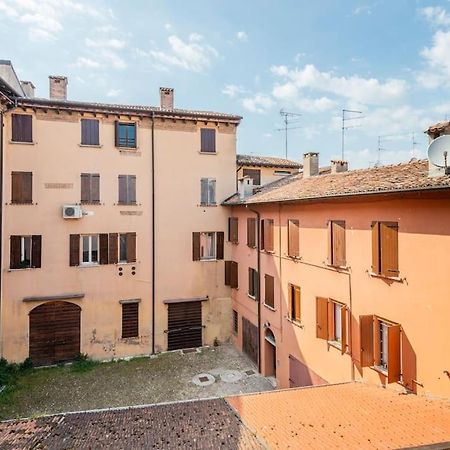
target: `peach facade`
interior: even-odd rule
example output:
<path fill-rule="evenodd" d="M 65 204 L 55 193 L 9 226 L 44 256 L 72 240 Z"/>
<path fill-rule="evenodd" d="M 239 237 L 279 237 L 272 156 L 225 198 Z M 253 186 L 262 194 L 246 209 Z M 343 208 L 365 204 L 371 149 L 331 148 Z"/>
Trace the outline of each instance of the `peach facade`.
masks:
<path fill-rule="evenodd" d="M 450 262 L 450 200 L 447 196 L 433 198 L 385 197 L 376 200 L 330 201 L 326 203 L 256 204 L 230 207 L 230 216 L 239 218 L 239 244 L 233 245 L 232 260 L 239 264 L 239 289 L 232 289 L 233 308 L 238 314 L 238 333 L 233 339 L 238 348 L 243 348 L 242 317 L 258 325 L 257 302 L 248 296 L 248 267 L 257 268 L 257 250 L 247 246 L 247 217 L 257 217 L 250 209 L 259 211 L 261 219 L 274 219 L 274 253 L 261 252 L 261 369 L 264 374 L 273 375 L 273 347 L 264 337 L 272 331 L 276 342 L 276 377 L 279 388 L 290 387 L 290 355 L 306 367 L 310 383 L 305 384 L 335 383 L 353 380 L 359 380 L 396 389 L 443 397 L 450 397 L 450 333 L 449 329 L 450 307 L 447 281 Z M 386 375 L 369 367 L 361 367 L 360 354 L 360 315 L 373 315 L 401 325 L 401 382 L 388 384 Z M 399 280 L 387 279 L 371 275 L 372 242 L 371 221 L 398 221 Z M 347 329 L 350 344 L 344 354 L 331 343 L 316 337 L 316 297 L 330 298 L 347 306 L 351 325 Z M 335 269 L 327 264 L 328 242 L 328 220 L 344 220 L 346 230 L 346 268 Z M 294 259 L 288 256 L 287 222 L 290 218 L 299 220 L 300 258 Z M 288 288 L 289 282 L 301 288 L 301 320 L 298 324 L 290 320 Z M 274 308 L 264 306 L 264 274 L 275 277 Z"/>
<path fill-rule="evenodd" d="M 237 172 L 237 178 L 243 177 L 243 172 L 245 169 L 258 170 L 260 171 L 261 186 L 265 185 L 272 182 L 279 180 L 285 176 L 299 172 L 299 168 L 290 168 L 268 167 L 253 166 L 247 165 L 239 166 Z"/>

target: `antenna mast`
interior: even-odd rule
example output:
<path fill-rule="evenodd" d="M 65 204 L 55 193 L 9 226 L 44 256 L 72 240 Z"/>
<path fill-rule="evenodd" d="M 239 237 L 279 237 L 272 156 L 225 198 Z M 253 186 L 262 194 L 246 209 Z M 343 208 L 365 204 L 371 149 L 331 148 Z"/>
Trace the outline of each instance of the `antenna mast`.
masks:
<path fill-rule="evenodd" d="M 288 157 L 288 131 L 293 129 L 302 128 L 300 127 L 289 127 L 289 125 L 299 123 L 300 119 L 298 119 L 302 114 L 284 111 L 285 110 L 281 109 L 280 114 L 283 118 L 284 127 L 276 130 L 279 131 L 284 131 L 285 135 L 285 150 L 286 160 Z"/>
<path fill-rule="evenodd" d="M 364 118 L 361 116 L 350 116 L 349 118 L 348 114 L 363 114 L 361 113 L 363 112 L 354 110 L 342 109 L 342 131 L 341 152 L 341 156 L 342 160 L 345 160 L 345 130 L 350 128 L 354 128 L 362 125 L 346 125 L 346 122 L 354 120 L 358 120 Z"/>

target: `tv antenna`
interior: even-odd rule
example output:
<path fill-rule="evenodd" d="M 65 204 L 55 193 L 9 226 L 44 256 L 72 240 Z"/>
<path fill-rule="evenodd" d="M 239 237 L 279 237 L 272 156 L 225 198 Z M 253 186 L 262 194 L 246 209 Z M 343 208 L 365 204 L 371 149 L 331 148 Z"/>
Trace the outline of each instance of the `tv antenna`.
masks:
<path fill-rule="evenodd" d="M 413 131 L 409 133 L 400 133 L 394 134 L 378 135 L 378 146 L 377 150 L 378 156 L 375 165 L 377 167 L 381 165 L 381 153 L 386 150 L 387 150 L 384 146 L 385 142 L 391 140 L 394 138 L 404 138 L 401 140 L 406 140 L 408 136 L 411 138 L 412 150 L 412 157 L 415 157 L 416 153 L 416 148 L 419 143 L 416 139 L 416 133 Z"/>
<path fill-rule="evenodd" d="M 283 109 L 280 110 L 280 114 L 283 118 L 284 126 L 285 127 L 277 129 L 277 131 L 285 131 L 285 150 L 286 160 L 288 157 L 288 131 L 294 129 L 303 128 L 300 126 L 290 126 L 296 124 L 300 122 L 299 118 L 303 114 L 297 113 L 284 111 Z"/>
<path fill-rule="evenodd" d="M 359 120 L 363 118 L 362 116 L 355 116 L 355 114 L 357 114 L 361 115 L 363 113 L 360 111 L 346 109 L 342 109 L 342 130 L 341 153 L 341 158 L 344 162 L 345 158 L 344 159 L 345 154 L 345 130 L 349 129 L 350 128 L 360 127 L 362 125 L 346 125 L 346 121 L 347 122 L 355 120 Z"/>

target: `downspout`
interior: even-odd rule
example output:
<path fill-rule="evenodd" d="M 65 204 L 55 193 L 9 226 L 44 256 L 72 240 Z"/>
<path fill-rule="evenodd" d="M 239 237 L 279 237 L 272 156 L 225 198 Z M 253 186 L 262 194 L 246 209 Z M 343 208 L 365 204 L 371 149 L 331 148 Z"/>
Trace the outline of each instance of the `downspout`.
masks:
<path fill-rule="evenodd" d="M 246 204 L 246 208 L 250 211 L 256 214 L 257 218 L 256 248 L 257 252 L 257 273 L 258 283 L 256 295 L 257 304 L 258 326 L 258 370 L 261 374 L 261 329 L 261 303 L 260 299 L 261 285 L 261 273 L 260 242 L 260 213 L 257 211 L 250 208 Z"/>
<path fill-rule="evenodd" d="M 155 284 L 155 278 L 156 280 L 155 271 L 155 213 L 155 170 L 154 166 L 155 162 L 155 153 L 154 130 L 154 119 L 155 115 L 153 110 L 151 120 L 152 120 L 151 133 L 151 173 L 152 207 L 151 211 L 152 221 L 152 234 L 151 238 L 152 244 L 152 314 L 152 354 L 155 354 L 155 291 L 156 293 Z"/>

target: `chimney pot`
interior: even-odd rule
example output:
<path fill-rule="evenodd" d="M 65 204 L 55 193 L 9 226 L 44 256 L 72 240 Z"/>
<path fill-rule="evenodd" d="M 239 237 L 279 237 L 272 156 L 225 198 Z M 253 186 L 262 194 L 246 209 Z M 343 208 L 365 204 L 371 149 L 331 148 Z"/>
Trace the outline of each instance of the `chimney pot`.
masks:
<path fill-rule="evenodd" d="M 68 81 L 67 77 L 63 76 L 49 76 L 49 93 L 50 99 L 57 100 L 67 100 L 67 89 Z"/>
<path fill-rule="evenodd" d="M 169 110 L 173 110 L 174 108 L 174 90 L 175 89 L 171 88 L 160 87 L 160 109 Z"/>
<path fill-rule="evenodd" d="M 245 177 L 240 178 L 238 182 L 238 188 L 239 196 L 240 200 L 243 200 L 248 197 L 252 195 L 253 195 L 253 178 L 252 178 L 248 176 L 243 176 Z"/>
<path fill-rule="evenodd" d="M 29 98 L 34 98 L 35 94 L 35 88 L 34 84 L 30 81 L 20 81 L 20 83 L 26 97 Z"/>
<path fill-rule="evenodd" d="M 304 154 L 303 171 L 303 177 L 305 178 L 313 176 L 317 176 L 319 173 L 319 153 L 313 152 L 309 152 Z"/>
<path fill-rule="evenodd" d="M 348 171 L 348 161 L 340 160 L 331 160 L 331 173 L 334 174 Z"/>

